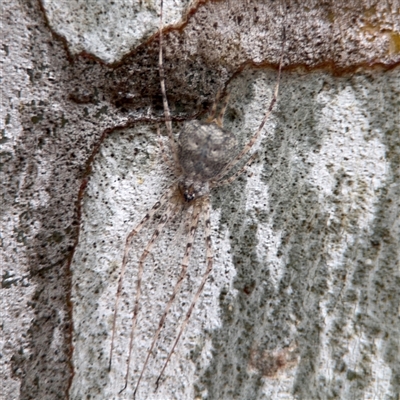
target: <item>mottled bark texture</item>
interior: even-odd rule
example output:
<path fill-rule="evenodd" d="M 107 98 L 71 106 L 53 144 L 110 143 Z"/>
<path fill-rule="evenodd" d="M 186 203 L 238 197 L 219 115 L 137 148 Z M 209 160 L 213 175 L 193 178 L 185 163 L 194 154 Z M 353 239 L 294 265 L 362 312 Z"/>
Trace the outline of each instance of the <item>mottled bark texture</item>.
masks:
<path fill-rule="evenodd" d="M 285 398 L 397 399 L 400 391 L 399 318 L 400 297 L 399 256 L 400 140 L 399 136 L 400 60 L 399 1 L 266 2 L 268 1 L 207 1 L 198 5 L 165 3 L 166 23 L 175 25 L 165 29 L 165 71 L 174 129 L 178 133 L 182 119 L 203 118 L 219 89 L 231 94 L 224 124 L 243 146 L 259 124 L 274 87 L 284 26 L 287 40 L 280 95 L 259 147 L 259 159 L 241 179 L 212 193 L 212 237 L 215 256 L 214 271 L 156 395 L 153 384 L 206 265 L 202 230 L 197 234 L 187 281 L 168 320 L 136 398 L 268 399 Z M 11 1 L 2 4 L 2 89 L 1 147 L 2 209 L 1 218 L 2 384 L 0 397 L 8 399 L 117 399 L 130 397 L 154 330 L 179 272 L 185 237 L 185 224 L 173 223 L 165 232 L 146 264 L 140 317 L 129 384 L 124 394 L 117 394 L 123 386 L 138 258 L 154 226 L 152 222 L 133 245 L 118 324 L 116 358 L 110 373 L 107 368 L 116 283 L 126 236 L 171 181 L 157 147 L 156 122 L 163 118 L 157 61 L 158 2 Z"/>

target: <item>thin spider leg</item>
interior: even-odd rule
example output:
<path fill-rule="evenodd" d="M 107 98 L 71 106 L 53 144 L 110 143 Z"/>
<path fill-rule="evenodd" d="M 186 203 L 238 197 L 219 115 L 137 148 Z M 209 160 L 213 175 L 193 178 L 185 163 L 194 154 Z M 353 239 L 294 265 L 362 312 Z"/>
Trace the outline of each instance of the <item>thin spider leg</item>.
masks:
<path fill-rule="evenodd" d="M 205 122 L 210 123 L 215 119 L 216 110 L 217 108 L 217 104 L 220 98 L 221 94 L 221 89 L 219 89 L 214 100 L 210 112 L 209 110 L 208 116 Z"/>
<path fill-rule="evenodd" d="M 227 108 L 229 101 L 230 95 L 227 95 L 225 99 L 222 107 L 219 113 L 217 118 L 216 118 L 215 122 L 218 126 L 223 127 L 223 118 Z"/>
<path fill-rule="evenodd" d="M 157 341 L 170 309 L 176 296 L 180 290 L 182 284 L 187 274 L 187 270 L 191 252 L 197 228 L 200 215 L 202 210 L 201 205 L 196 205 L 193 210 L 191 215 L 192 219 L 190 227 L 189 234 L 186 245 L 186 249 L 184 255 L 181 266 L 181 272 L 177 282 L 174 287 L 173 292 L 166 306 L 163 314 L 159 321 L 157 329 L 155 333 L 150 347 L 148 351 L 147 356 L 140 375 L 135 388 L 134 393 L 134 398 L 137 391 L 141 380 L 153 350 L 154 346 Z"/>
<path fill-rule="evenodd" d="M 238 170 L 235 174 L 228 178 L 221 181 L 219 181 L 211 183 L 210 188 L 213 188 L 229 184 L 231 183 L 244 173 L 254 160 L 258 157 L 258 153 L 254 153 L 246 162 L 244 166 Z"/>
<path fill-rule="evenodd" d="M 163 27 L 163 0 L 160 0 L 160 16 L 159 39 L 159 72 L 161 89 L 162 95 L 165 120 L 167 131 L 169 137 L 171 150 L 173 154 L 174 164 L 178 166 L 180 165 L 178 159 L 176 143 L 172 130 L 171 116 L 169 108 L 168 101 L 166 93 L 165 80 L 165 74 L 163 62 L 163 48 L 162 50 L 163 42 L 163 35 L 162 31 Z"/>
<path fill-rule="evenodd" d="M 243 149 L 230 163 L 228 163 L 225 167 L 213 180 L 217 181 L 224 177 L 251 149 L 258 139 L 261 133 L 264 126 L 270 115 L 277 100 L 279 89 L 283 60 L 285 40 L 285 30 L 283 33 L 283 39 L 281 55 L 279 65 L 277 80 L 275 87 L 273 96 L 269 106 L 263 118 L 263 119 L 256 132 L 245 147 Z"/>
<path fill-rule="evenodd" d="M 165 147 L 162 140 L 160 132 L 160 128 L 158 124 L 157 125 L 157 131 L 158 141 L 161 152 L 162 157 L 165 163 L 168 167 L 170 169 L 175 172 L 175 170 L 174 166 L 172 162 L 168 157 L 165 150 Z"/>
<path fill-rule="evenodd" d="M 126 389 L 128 382 L 130 367 L 131 356 L 133 347 L 134 333 L 136 327 L 137 319 L 139 311 L 139 304 L 141 293 L 141 284 L 143 273 L 144 267 L 143 269 L 144 262 L 151 250 L 155 242 L 159 236 L 166 224 L 169 220 L 174 218 L 179 208 L 181 208 L 181 205 L 170 204 L 158 223 L 154 232 L 150 240 L 147 244 L 139 260 L 137 281 L 136 288 L 135 304 L 132 316 L 132 325 L 130 338 L 129 351 L 128 357 L 127 368 L 124 388 L 120 392 L 120 393 Z"/>
<path fill-rule="evenodd" d="M 190 220 L 192 216 L 192 207 L 189 207 L 187 211 L 181 213 L 182 218 L 178 217 L 181 221 L 171 241 L 170 247 L 173 248 L 178 247 L 176 246 L 180 247 L 182 243 L 178 241 L 183 237 L 183 233 L 189 232 L 190 222 Z"/>
<path fill-rule="evenodd" d="M 203 214 L 205 234 L 206 250 L 206 263 L 207 265 L 205 273 L 203 275 L 202 280 L 198 289 L 186 314 L 184 321 L 181 326 L 178 336 L 176 338 L 171 350 L 170 351 L 166 361 L 156 381 L 156 391 L 158 388 L 160 380 L 181 337 L 187 325 L 193 310 L 204 288 L 206 282 L 212 270 L 213 266 L 213 253 L 211 237 L 210 209 L 210 200 L 208 196 L 204 200 L 205 209 Z"/>
<path fill-rule="evenodd" d="M 110 351 L 109 366 L 109 371 L 111 370 L 112 358 L 114 346 L 115 332 L 119 301 L 122 289 L 122 285 L 127 263 L 128 259 L 131 242 L 134 236 L 138 234 L 143 227 L 154 215 L 167 201 L 172 195 L 176 185 L 172 185 L 166 192 L 153 206 L 149 212 L 145 216 L 137 226 L 131 231 L 127 237 L 125 246 L 124 253 L 121 270 L 118 283 L 114 312 L 112 328 L 111 345 Z"/>

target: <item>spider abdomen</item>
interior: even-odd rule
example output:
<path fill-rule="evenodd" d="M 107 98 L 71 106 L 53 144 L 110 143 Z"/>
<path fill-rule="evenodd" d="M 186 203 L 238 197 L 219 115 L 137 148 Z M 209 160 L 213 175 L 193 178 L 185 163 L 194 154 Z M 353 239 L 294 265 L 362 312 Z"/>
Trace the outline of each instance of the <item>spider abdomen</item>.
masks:
<path fill-rule="evenodd" d="M 185 124 L 179 136 L 178 143 L 178 158 L 185 179 L 195 181 L 206 182 L 218 175 L 234 156 L 236 152 L 237 144 L 236 138 L 232 133 L 225 130 L 214 123 L 207 123 L 194 120 Z"/>

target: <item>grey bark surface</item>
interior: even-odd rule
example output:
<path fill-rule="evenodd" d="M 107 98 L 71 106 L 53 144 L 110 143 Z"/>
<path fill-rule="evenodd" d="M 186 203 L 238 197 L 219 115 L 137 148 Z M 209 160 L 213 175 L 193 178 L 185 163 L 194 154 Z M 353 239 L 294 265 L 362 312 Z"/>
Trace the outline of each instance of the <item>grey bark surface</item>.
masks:
<path fill-rule="evenodd" d="M 168 94 L 174 118 L 186 119 L 208 108 L 220 87 L 231 96 L 224 123 L 243 146 L 257 128 L 273 91 L 280 48 L 283 24 L 286 28 L 287 44 L 279 99 L 258 146 L 259 159 L 241 179 L 212 193 L 212 222 L 215 268 L 157 394 L 153 386 L 205 267 L 203 231 L 198 232 L 188 280 L 174 306 L 136 398 L 141 399 L 272 399 L 285 398 L 398 399 L 400 390 L 399 295 L 400 97 L 398 2 L 310 4 L 251 2 L 212 2 L 165 6 L 176 28 L 166 29 L 165 58 Z M 122 393 L 128 347 L 138 258 L 155 226 L 152 222 L 133 244 L 117 328 L 117 346 L 112 371 L 107 372 L 112 318 L 118 275 L 126 236 L 169 185 L 171 179 L 158 149 L 155 122 L 163 119 L 157 64 L 157 3 L 142 2 L 142 7 L 121 3 L 120 10 L 138 11 L 135 23 L 140 33 L 114 10 L 80 9 L 81 3 L 67 2 L 77 10 L 78 18 L 60 2 L 11 1 L 3 5 L 1 170 L 2 178 L 1 262 L 2 336 L 2 399 L 117 399 L 130 398 L 152 336 L 179 271 L 185 241 L 184 215 L 167 229 L 146 263 L 141 309 L 128 388 Z M 153 31 L 139 28 L 141 9 Z M 179 132 L 180 122 L 174 121 L 174 132 Z M 119 22 L 124 40 L 116 32 Z"/>

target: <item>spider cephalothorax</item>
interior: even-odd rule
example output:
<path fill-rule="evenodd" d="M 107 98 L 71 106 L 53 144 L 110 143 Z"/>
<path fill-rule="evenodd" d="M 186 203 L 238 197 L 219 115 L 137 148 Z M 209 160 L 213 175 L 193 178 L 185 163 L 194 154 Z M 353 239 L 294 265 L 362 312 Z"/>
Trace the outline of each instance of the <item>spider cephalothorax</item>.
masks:
<path fill-rule="evenodd" d="M 181 195 L 182 195 L 185 202 L 191 202 L 203 196 L 209 192 L 209 187 L 208 183 L 196 182 L 192 182 L 184 179 L 178 183 L 178 187 Z"/>

